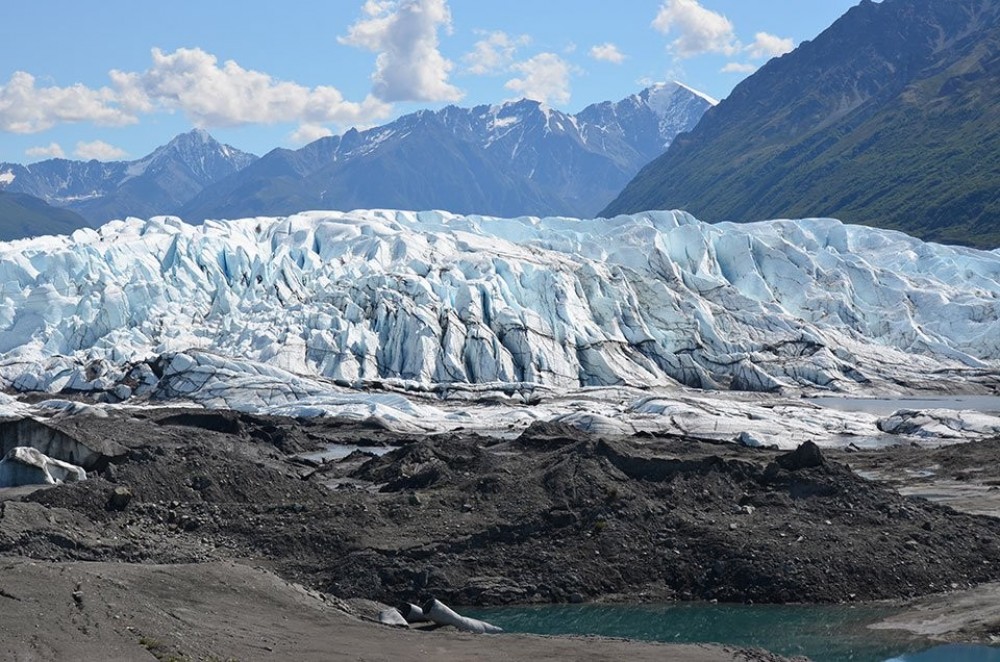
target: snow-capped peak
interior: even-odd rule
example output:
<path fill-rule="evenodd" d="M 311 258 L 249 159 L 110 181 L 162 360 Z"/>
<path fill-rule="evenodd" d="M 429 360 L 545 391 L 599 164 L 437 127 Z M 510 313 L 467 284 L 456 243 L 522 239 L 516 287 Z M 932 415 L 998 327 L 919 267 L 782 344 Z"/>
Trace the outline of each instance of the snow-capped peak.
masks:
<path fill-rule="evenodd" d="M 674 85 L 684 89 L 693 94 L 703 99 L 713 106 L 718 105 L 719 100 L 709 95 L 678 81 L 672 81 Z"/>
<path fill-rule="evenodd" d="M 685 99 L 695 98 L 712 106 L 716 105 L 718 101 L 707 95 L 676 81 L 665 83 L 656 83 L 643 90 L 638 96 L 658 117 L 662 118 L 671 113 L 675 113 L 679 104 L 683 104 Z"/>
<path fill-rule="evenodd" d="M 220 168 L 228 171 L 241 169 L 253 161 L 255 157 L 220 143 L 203 128 L 195 128 L 174 138 L 165 145 L 159 147 L 150 154 L 142 159 L 128 163 L 123 181 L 143 175 L 149 168 L 174 159 L 186 165 L 192 172 L 199 173 L 208 181 L 219 179 L 212 173 Z"/>

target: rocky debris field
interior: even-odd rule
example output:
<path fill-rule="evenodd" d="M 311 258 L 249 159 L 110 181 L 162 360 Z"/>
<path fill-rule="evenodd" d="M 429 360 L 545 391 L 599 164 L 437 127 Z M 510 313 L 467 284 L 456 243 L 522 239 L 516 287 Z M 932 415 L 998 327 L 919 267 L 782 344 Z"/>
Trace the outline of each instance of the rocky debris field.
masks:
<path fill-rule="evenodd" d="M 108 417 L 69 415 L 49 422 L 68 435 L 97 437 L 128 450 L 81 482 L 33 491 L 13 490 L 0 505 L 0 553 L 47 560 L 169 563 L 237 560 L 265 566 L 283 578 L 338 597 L 420 602 L 432 596 L 457 605 L 593 601 L 700 600 L 771 602 L 840 602 L 916 596 L 1000 579 L 1000 520 L 959 512 L 860 477 L 843 463 L 861 456 L 842 453 L 833 457 L 809 443 L 790 453 L 648 436 L 614 439 L 588 438 L 569 428 L 537 424 L 513 441 L 457 434 L 411 438 L 373 428 L 205 411 L 164 409 L 114 412 Z M 338 461 L 320 462 L 302 453 L 334 444 L 394 447 L 382 457 L 357 451 Z M 965 452 L 992 456 L 993 445 L 968 444 Z"/>
<path fill-rule="evenodd" d="M 854 451 L 846 458 L 857 471 L 866 477 L 872 478 L 899 490 L 902 494 L 925 497 L 964 512 L 1000 517 L 1000 464 L 996 463 L 1000 455 L 1000 439 L 988 439 L 972 444 L 954 444 L 931 448 L 910 445 L 893 448 L 891 453 L 875 451 Z"/>

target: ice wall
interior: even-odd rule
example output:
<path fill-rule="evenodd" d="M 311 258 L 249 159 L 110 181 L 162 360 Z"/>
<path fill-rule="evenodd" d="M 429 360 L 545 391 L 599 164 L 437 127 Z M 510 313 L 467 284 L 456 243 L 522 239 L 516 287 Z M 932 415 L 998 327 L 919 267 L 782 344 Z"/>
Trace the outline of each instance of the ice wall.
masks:
<path fill-rule="evenodd" d="M 155 357 L 192 348 L 305 376 L 349 384 L 399 378 L 424 384 L 521 382 L 563 387 L 621 384 L 764 390 L 812 387 L 849 391 L 878 385 L 947 383 L 995 373 L 1000 357 L 1000 254 L 923 243 L 899 233 L 843 225 L 831 219 L 707 225 L 682 212 L 660 212 L 585 221 L 561 218 L 498 219 L 433 212 L 361 211 L 305 213 L 286 218 L 257 218 L 190 226 L 171 216 L 111 223 L 99 229 L 0 244 L 0 384 L 22 390 L 98 390 L 123 398 L 158 384 Z"/>

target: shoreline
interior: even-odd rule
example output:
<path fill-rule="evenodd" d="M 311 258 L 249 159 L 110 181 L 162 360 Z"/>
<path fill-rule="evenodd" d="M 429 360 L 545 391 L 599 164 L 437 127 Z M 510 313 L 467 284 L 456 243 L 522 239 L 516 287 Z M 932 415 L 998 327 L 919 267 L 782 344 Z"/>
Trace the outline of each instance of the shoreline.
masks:
<path fill-rule="evenodd" d="M 254 660 L 395 660 L 420 658 L 471 659 L 499 662 L 514 659 L 638 660 L 645 661 L 672 659 L 681 662 L 778 662 L 787 659 L 760 651 L 723 646 L 659 644 L 594 637 L 539 637 L 524 635 L 472 635 L 449 631 L 422 632 L 379 625 L 350 614 L 349 605 L 281 579 L 266 570 L 232 562 L 162 566 L 92 562 L 50 563 L 6 556 L 0 560 L 3 572 L 0 612 L 5 620 L 0 649 L 5 659 L 47 661 L 70 659 L 101 659 L 106 661 L 225 659 Z"/>

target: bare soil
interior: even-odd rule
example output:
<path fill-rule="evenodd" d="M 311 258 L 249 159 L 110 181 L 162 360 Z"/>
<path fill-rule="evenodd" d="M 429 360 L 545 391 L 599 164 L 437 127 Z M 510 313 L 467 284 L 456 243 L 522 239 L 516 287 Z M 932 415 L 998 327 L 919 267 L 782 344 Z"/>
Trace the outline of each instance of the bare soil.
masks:
<path fill-rule="evenodd" d="M 520 660 L 648 661 L 670 659 L 682 662 L 777 662 L 779 658 L 757 651 L 743 651 L 715 646 L 678 646 L 595 638 L 562 638 L 509 635 L 480 636 L 444 631 L 413 631 L 381 626 L 358 618 L 347 604 L 284 581 L 265 570 L 231 562 L 167 565 L 68 562 L 56 563 L 6 557 L 0 563 L 0 659 L 37 662 L 72 660 L 128 661 L 257 660 L 318 662 L 332 660 L 482 660 L 489 662 Z"/>
<path fill-rule="evenodd" d="M 432 596 L 454 605 L 597 601 L 712 600 L 736 602 L 834 602 L 908 598 L 1000 580 L 1000 521 L 899 493 L 892 485 L 864 478 L 848 467 L 902 473 L 906 467 L 945 461 L 927 451 L 891 449 L 877 453 L 822 453 L 810 444 L 793 453 L 646 436 L 624 439 L 587 438 L 572 430 L 539 426 L 512 441 L 458 434 L 411 438 L 369 428 L 212 412 L 155 410 L 113 413 L 109 418 L 75 415 L 58 422 L 62 430 L 116 442 L 129 452 L 84 482 L 0 497 L 0 556 L 63 563 L 100 562 L 130 574 L 140 564 L 247 564 L 331 598 L 421 602 Z M 299 455 L 332 443 L 394 447 L 382 458 L 356 452 L 341 461 L 320 464 Z M 955 447 L 947 457 L 976 466 L 996 461 L 997 441 Z"/>

